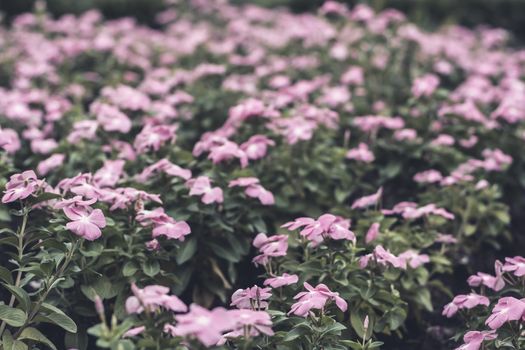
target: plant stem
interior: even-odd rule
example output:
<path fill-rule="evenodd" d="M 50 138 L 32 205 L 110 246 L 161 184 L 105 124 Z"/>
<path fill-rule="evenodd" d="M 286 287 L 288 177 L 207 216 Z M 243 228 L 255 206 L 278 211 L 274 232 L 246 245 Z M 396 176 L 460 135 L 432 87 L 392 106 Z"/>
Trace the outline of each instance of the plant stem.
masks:
<path fill-rule="evenodd" d="M 29 212 L 28 210 L 24 208 L 24 213 L 21 226 L 18 235 L 18 255 L 19 269 L 18 269 L 15 281 L 15 287 L 19 287 L 20 285 L 22 274 L 21 267 L 20 265 L 23 257 L 24 245 L 24 239 L 25 233 Z M 0 339 L 1 339 L 7 323 L 3 321 L 0 326 Z M 11 294 L 11 297 L 8 306 L 12 308 L 16 299 L 14 294 Z"/>
<path fill-rule="evenodd" d="M 37 302 L 27 318 L 24 324 L 17 331 L 14 335 L 15 340 L 19 336 L 24 329 L 30 325 L 33 319 L 39 312 L 40 308 L 53 288 L 53 286 L 58 279 L 60 279 L 68 266 L 75 252 L 78 245 L 78 241 L 73 244 L 70 250 L 67 254 L 64 262 L 57 272 L 57 273 L 52 276 L 48 283 L 46 283 L 46 289 Z"/>

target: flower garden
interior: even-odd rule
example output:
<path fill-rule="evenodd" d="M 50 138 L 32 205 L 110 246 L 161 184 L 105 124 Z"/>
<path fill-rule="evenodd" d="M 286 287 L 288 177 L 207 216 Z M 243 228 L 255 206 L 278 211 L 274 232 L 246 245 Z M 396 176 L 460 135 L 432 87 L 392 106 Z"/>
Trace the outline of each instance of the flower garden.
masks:
<path fill-rule="evenodd" d="M 448 26 L 429 33 L 395 10 L 376 12 L 365 4 L 351 8 L 329 0 L 316 12 L 295 14 L 287 10 L 233 5 L 225 1 L 173 1 L 156 17 L 157 27 L 146 27 L 129 18 L 106 20 L 97 10 L 54 18 L 41 5 L 0 28 L 0 350 L 63 349 L 276 349 L 387 349 L 525 349 L 525 267 L 523 230 L 525 203 L 525 51 L 513 46 L 511 34 L 501 29 Z"/>

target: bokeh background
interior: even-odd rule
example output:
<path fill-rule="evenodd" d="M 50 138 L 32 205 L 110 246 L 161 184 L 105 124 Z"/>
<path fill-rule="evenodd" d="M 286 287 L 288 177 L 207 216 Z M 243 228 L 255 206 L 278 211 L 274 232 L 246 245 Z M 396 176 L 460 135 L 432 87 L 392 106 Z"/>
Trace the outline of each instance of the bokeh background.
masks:
<path fill-rule="evenodd" d="M 378 10 L 388 7 L 399 9 L 408 15 L 411 20 L 424 27 L 430 29 L 446 24 L 454 23 L 472 27 L 480 25 L 486 25 L 504 28 L 512 32 L 514 40 L 521 43 L 525 42 L 525 0 L 340 0 L 353 6 L 357 3 L 365 3 Z M 125 16 L 132 16 L 141 22 L 153 25 L 155 14 L 163 8 L 163 0 L 46 0 L 47 6 L 50 11 L 57 16 L 68 13 L 80 13 L 92 8 L 99 8 L 107 18 L 113 18 Z M 285 6 L 296 12 L 307 11 L 313 11 L 325 1 L 323 0 L 229 0 L 234 3 L 250 3 L 270 7 Z M 0 11 L 5 14 L 7 22 L 19 13 L 30 11 L 34 4 L 35 0 L 0 0 Z"/>

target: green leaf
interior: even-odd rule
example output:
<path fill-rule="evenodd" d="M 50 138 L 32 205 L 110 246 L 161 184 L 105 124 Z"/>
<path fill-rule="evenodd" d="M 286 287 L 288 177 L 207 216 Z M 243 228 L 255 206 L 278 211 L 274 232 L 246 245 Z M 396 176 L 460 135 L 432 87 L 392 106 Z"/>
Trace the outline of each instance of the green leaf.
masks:
<path fill-rule="evenodd" d="M 46 337 L 38 330 L 32 327 L 29 327 L 24 329 L 18 338 L 20 340 L 28 339 L 39 343 L 44 344 L 53 350 L 57 350 L 56 346 Z"/>
<path fill-rule="evenodd" d="M 75 322 L 61 310 L 50 304 L 42 303 L 41 310 L 48 314 L 42 316 L 45 320 L 51 323 L 55 324 L 59 326 L 65 330 L 72 333 L 77 333 L 77 326 Z"/>
<path fill-rule="evenodd" d="M 195 238 L 191 238 L 182 243 L 182 244 L 178 251 L 176 256 L 176 260 L 179 265 L 182 265 L 193 257 L 197 250 L 197 241 Z"/>
<path fill-rule="evenodd" d="M 137 272 L 138 268 L 136 264 L 134 262 L 130 261 L 129 261 L 124 264 L 122 271 L 123 276 L 128 277 L 133 275 Z"/>
<path fill-rule="evenodd" d="M 10 271 L 6 268 L 2 266 L 0 266 L 0 279 L 9 284 L 13 284 L 13 279 Z"/>
<path fill-rule="evenodd" d="M 430 293 L 428 289 L 420 288 L 418 288 L 416 294 L 416 298 L 415 296 L 416 301 L 422 305 L 425 309 L 429 311 L 433 311 L 433 306 L 431 301 L 431 297 Z"/>
<path fill-rule="evenodd" d="M 10 307 L 6 305 L 0 305 L 0 320 L 5 321 L 9 325 L 15 327 L 21 327 L 25 322 L 28 316 L 22 310 L 15 308 Z"/>
<path fill-rule="evenodd" d="M 287 335 L 283 338 L 283 342 L 289 342 L 294 340 L 305 335 L 307 333 L 307 329 L 300 327 L 296 327 L 286 334 Z"/>
<path fill-rule="evenodd" d="M 160 272 L 160 266 L 157 260 L 147 260 L 146 262 L 142 264 L 143 271 L 147 276 L 152 277 L 156 275 Z"/>
<path fill-rule="evenodd" d="M 224 259 L 228 261 L 233 262 L 235 263 L 240 261 L 242 257 L 234 255 L 232 250 L 225 249 L 225 248 L 218 244 L 208 242 L 208 244 L 212 250 L 215 255 Z"/>
<path fill-rule="evenodd" d="M 61 195 L 49 192 L 44 192 L 36 198 L 30 203 L 33 205 L 46 201 L 54 199 L 62 198 L 62 196 Z"/>
<path fill-rule="evenodd" d="M 29 310 L 31 303 L 29 296 L 26 291 L 19 287 L 13 286 L 15 285 L 5 284 L 1 284 L 13 294 L 20 304 L 20 305 L 26 312 Z"/>
<path fill-rule="evenodd" d="M 2 338 L 2 344 L 4 349 L 12 349 L 13 345 L 13 339 L 12 335 L 8 329 L 5 329 Z"/>
<path fill-rule="evenodd" d="M 18 340 L 14 340 L 11 350 L 28 350 L 28 346 L 23 342 Z"/>

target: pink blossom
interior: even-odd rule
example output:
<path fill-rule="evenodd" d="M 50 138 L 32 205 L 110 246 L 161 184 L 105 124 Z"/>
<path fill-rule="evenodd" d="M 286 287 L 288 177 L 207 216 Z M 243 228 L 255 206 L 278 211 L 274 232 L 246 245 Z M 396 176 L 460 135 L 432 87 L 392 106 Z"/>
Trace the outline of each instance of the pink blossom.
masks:
<path fill-rule="evenodd" d="M 395 139 L 399 141 L 412 141 L 416 139 L 417 137 L 417 131 L 414 129 L 405 128 L 405 129 L 396 130 L 394 133 L 394 139 Z"/>
<path fill-rule="evenodd" d="M 101 230 L 99 229 L 106 227 L 106 221 L 103 212 L 99 209 L 92 209 L 89 207 L 72 207 L 64 209 L 64 212 L 71 221 L 66 224 L 66 228 L 68 229 L 77 235 L 91 241 L 98 239 L 101 235 Z"/>
<path fill-rule="evenodd" d="M 379 231 L 380 225 L 379 223 L 373 223 L 368 230 L 365 239 L 365 241 L 367 244 L 371 242 L 376 239 L 379 235 Z"/>
<path fill-rule="evenodd" d="M 52 152 L 57 146 L 58 148 L 58 143 L 53 139 L 36 139 L 31 142 L 31 150 L 35 153 L 44 154 L 48 154 Z"/>
<path fill-rule="evenodd" d="M 11 154 L 12 154 L 19 150 L 21 146 L 20 141 L 20 140 L 16 131 L 12 129 L 7 129 L 9 128 L 4 129 L 0 128 L 0 148 L 2 148 L 7 152 Z"/>
<path fill-rule="evenodd" d="M 199 176 L 199 178 L 187 180 L 186 184 L 190 189 L 189 196 L 198 196 L 202 195 L 201 199 L 204 204 L 219 203 L 223 203 L 223 192 L 221 188 L 217 187 L 211 187 L 211 182 L 208 176 Z"/>
<path fill-rule="evenodd" d="M 151 312 L 156 310 L 160 307 L 176 312 L 183 312 L 187 311 L 187 307 L 176 295 L 169 295 L 170 288 L 158 285 L 153 285 L 147 286 L 142 289 L 138 288 L 133 282 L 131 289 L 134 295 L 127 298 L 125 305 L 128 314 L 141 314 L 145 309 Z"/>
<path fill-rule="evenodd" d="M 413 179 L 417 182 L 420 183 L 433 183 L 441 181 L 443 177 L 439 171 L 432 169 L 430 170 L 424 171 L 416 174 Z"/>
<path fill-rule="evenodd" d="M 134 147 L 136 151 L 140 154 L 145 153 L 151 150 L 158 151 L 162 145 L 163 145 L 167 142 L 174 141 L 176 137 L 175 133 L 177 129 L 177 125 L 158 125 L 156 126 L 146 125 L 142 130 L 136 137 L 134 143 Z"/>
<path fill-rule="evenodd" d="M 419 254 L 416 252 L 412 250 L 407 250 L 399 255 L 398 258 L 402 259 L 406 261 L 410 267 L 414 268 L 414 269 L 424 264 L 429 262 L 430 260 L 429 256 L 425 254 Z"/>
<path fill-rule="evenodd" d="M 103 167 L 96 172 L 93 177 L 93 182 L 99 187 L 114 187 L 122 176 L 125 163 L 125 160 L 105 160 Z"/>
<path fill-rule="evenodd" d="M 516 321 L 522 319 L 525 313 L 525 300 L 523 299 L 520 300 L 513 297 L 501 297 L 495 307 L 493 308 L 492 313 L 488 318 L 485 323 L 487 325 L 492 329 L 495 330 L 501 327 L 505 323 L 511 321 Z"/>
<path fill-rule="evenodd" d="M 179 177 L 185 180 L 189 180 L 191 178 L 192 174 L 190 170 L 182 168 L 179 166 L 170 162 L 168 159 L 163 159 L 147 167 L 136 177 L 139 182 L 143 183 L 145 182 L 156 173 L 163 172 L 170 176 L 174 176 Z"/>
<path fill-rule="evenodd" d="M 248 159 L 255 160 L 263 158 L 267 152 L 268 146 L 274 146 L 275 142 L 267 137 L 263 135 L 254 135 L 247 141 L 240 145 L 240 149 L 245 153 Z"/>
<path fill-rule="evenodd" d="M 50 171 L 55 169 L 59 167 L 63 164 L 65 156 L 64 154 L 53 154 L 48 158 L 40 162 L 37 167 L 37 171 L 39 175 L 43 176 L 50 172 Z"/>
<path fill-rule="evenodd" d="M 287 273 L 283 273 L 281 276 L 271 277 L 272 278 L 268 278 L 262 283 L 266 286 L 267 284 L 273 288 L 277 288 L 297 283 L 299 278 L 296 274 L 291 275 Z"/>
<path fill-rule="evenodd" d="M 75 122 L 73 126 L 73 131 L 67 136 L 67 140 L 70 144 L 74 144 L 84 139 L 89 140 L 93 140 L 96 136 L 96 132 L 98 128 L 98 124 L 96 121 L 88 120 L 80 120 L 82 121 Z"/>
<path fill-rule="evenodd" d="M 214 164 L 217 164 L 234 158 L 238 158 L 243 168 L 248 165 L 248 158 L 245 152 L 235 143 L 226 139 L 222 144 L 212 147 L 209 154 L 208 159 L 211 159 Z"/>
<path fill-rule="evenodd" d="M 326 238 L 331 238 L 337 240 L 343 239 L 350 240 L 355 242 L 355 234 L 349 230 L 350 225 L 350 221 L 330 214 L 323 214 L 316 220 L 309 218 L 299 218 L 294 221 L 286 223 L 280 227 L 286 228 L 291 231 L 295 230 L 301 227 L 305 227 L 300 232 L 300 234 L 310 240 L 314 245 L 318 245 L 320 243 Z"/>
<path fill-rule="evenodd" d="M 253 242 L 253 246 L 258 248 L 261 254 L 254 257 L 252 261 L 256 265 L 265 265 L 269 263 L 270 258 L 274 257 L 285 256 L 288 248 L 288 236 L 284 235 L 276 235 L 268 237 L 263 233 L 259 233 L 255 238 Z"/>
<path fill-rule="evenodd" d="M 378 203 L 382 195 L 382 188 L 383 187 L 379 188 L 377 192 L 371 195 L 362 197 L 354 201 L 354 202 L 351 207 L 353 209 L 360 209 L 375 205 Z"/>
<path fill-rule="evenodd" d="M 465 334 L 463 338 L 465 344 L 464 344 L 454 350 L 479 350 L 483 342 L 483 341 L 496 339 L 497 335 L 494 330 L 489 331 L 470 331 Z"/>
<path fill-rule="evenodd" d="M 271 336 L 275 333 L 271 329 L 272 324 L 270 315 L 264 311 L 258 311 L 246 309 L 239 310 L 232 310 L 228 311 L 229 316 L 236 321 L 233 331 L 224 334 L 224 338 L 216 344 L 221 345 L 225 343 L 226 339 L 231 338 L 235 338 L 245 336 L 246 332 L 246 329 L 249 329 L 249 336 L 253 337 L 257 336 L 261 333 Z"/>
<path fill-rule="evenodd" d="M 433 74 L 427 74 L 415 79 L 413 83 L 411 91 L 414 97 L 418 98 L 423 96 L 427 97 L 431 95 L 436 89 L 439 85 L 440 81 L 439 77 Z"/>
<path fill-rule="evenodd" d="M 223 332 L 233 329 L 237 323 L 237 319 L 233 318 L 229 311 L 221 307 L 218 307 L 210 311 L 195 304 L 191 304 L 189 313 L 182 315 L 176 315 L 175 318 L 177 322 L 176 326 L 167 325 L 164 330 L 175 336 L 183 336 L 181 337 L 191 336 L 197 338 L 203 345 L 210 347 L 217 344 L 223 338 Z"/>
<path fill-rule="evenodd" d="M 379 244 L 374 250 L 374 256 L 377 262 L 382 265 L 387 265 L 387 263 L 396 268 L 406 269 L 407 262 L 405 259 L 398 257 L 386 250 Z"/>
<path fill-rule="evenodd" d="M 346 158 L 364 162 L 366 163 L 370 163 L 374 161 L 375 159 L 374 154 L 373 154 L 365 143 L 360 143 L 357 148 L 350 149 L 346 154 Z"/>
<path fill-rule="evenodd" d="M 503 264 L 498 260 L 496 260 L 495 265 L 495 276 L 490 275 L 485 273 L 479 272 L 475 275 L 470 276 L 467 281 L 471 287 L 475 287 L 483 285 L 495 291 L 499 291 L 504 288 L 505 284 L 504 280 L 502 276 L 502 270 Z"/>
<path fill-rule="evenodd" d="M 248 177 L 246 178 L 239 178 L 235 180 L 230 181 L 229 187 L 233 187 L 237 186 L 242 187 L 246 187 L 245 193 L 248 197 L 257 198 L 264 205 L 274 205 L 274 198 L 272 193 L 260 185 L 258 179 L 253 177 Z"/>
<path fill-rule="evenodd" d="M 429 143 L 433 146 L 439 147 L 440 146 L 450 146 L 454 145 L 455 141 L 453 137 L 449 135 L 445 134 L 441 134 L 435 139 L 431 141 L 433 142 Z"/>
<path fill-rule="evenodd" d="M 2 198 L 2 203 L 8 203 L 24 199 L 35 193 L 38 189 L 43 183 L 41 180 L 37 180 L 36 175 L 33 170 L 29 170 L 18 174 L 12 175 L 6 185 L 6 189 L 5 193 Z"/>
<path fill-rule="evenodd" d="M 152 237 L 155 238 L 159 236 L 165 236 L 169 239 L 176 239 L 180 241 L 184 241 L 186 235 L 191 234 L 191 229 L 189 225 L 184 221 L 176 221 L 170 217 L 166 215 L 167 216 L 160 219 L 153 219 L 154 224 L 154 228 L 152 232 Z"/>
<path fill-rule="evenodd" d="M 268 307 L 268 303 L 269 302 L 265 301 L 271 297 L 271 288 L 263 288 L 256 286 L 252 286 L 254 287 L 243 289 L 239 289 L 234 292 L 231 297 L 232 301 L 230 306 L 235 306 L 240 309 L 264 309 Z"/>
<path fill-rule="evenodd" d="M 453 316 L 459 309 L 471 309 L 479 305 L 489 306 L 490 302 L 488 298 L 484 296 L 473 293 L 466 295 L 459 295 L 454 298 L 451 303 L 450 303 L 445 306 L 442 314 L 449 318 Z"/>
<path fill-rule="evenodd" d="M 104 130 L 110 132 L 116 131 L 122 133 L 126 134 L 131 130 L 132 124 L 130 119 L 116 107 L 107 104 L 101 103 L 93 103 L 90 107 L 90 112 L 96 115 L 97 120 Z"/>
<path fill-rule="evenodd" d="M 307 291 L 298 293 L 294 298 L 298 301 L 294 304 L 293 304 L 288 314 L 294 314 L 301 317 L 306 317 L 312 309 L 324 309 L 326 302 L 330 300 L 334 301 L 339 309 L 344 312 L 347 310 L 347 302 L 341 298 L 338 293 L 330 291 L 326 285 L 322 284 L 318 284 L 315 288 L 305 281 L 304 286 Z"/>
<path fill-rule="evenodd" d="M 505 263 L 502 268 L 503 271 L 508 272 L 512 272 L 515 276 L 520 277 L 521 277 L 525 276 L 525 258 L 524 258 L 520 256 L 516 256 L 512 258 L 508 257 L 505 258 Z"/>

